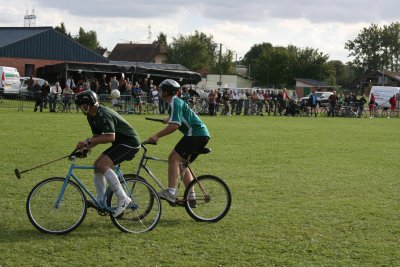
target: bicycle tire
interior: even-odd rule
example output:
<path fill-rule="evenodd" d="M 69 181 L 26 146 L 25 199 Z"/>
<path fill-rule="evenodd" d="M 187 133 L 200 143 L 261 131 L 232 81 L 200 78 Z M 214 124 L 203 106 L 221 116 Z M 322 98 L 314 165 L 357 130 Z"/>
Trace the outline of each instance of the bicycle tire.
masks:
<path fill-rule="evenodd" d="M 158 224 L 162 211 L 161 202 L 155 189 L 145 180 L 141 178 L 128 178 L 128 175 L 124 175 L 125 181 L 123 187 L 127 195 L 133 200 L 125 211 L 119 217 L 114 217 L 112 213 L 110 213 L 110 218 L 116 227 L 123 232 L 130 233 L 143 233 L 152 230 Z M 107 205 L 112 208 L 116 206 L 118 201 L 112 191 L 110 191 L 107 200 Z"/>
<path fill-rule="evenodd" d="M 204 175 L 197 177 L 197 180 L 192 180 L 187 187 L 184 192 L 185 206 L 186 211 L 194 220 L 202 222 L 216 222 L 225 217 L 230 208 L 232 199 L 230 190 L 226 183 L 219 177 L 212 175 Z M 187 197 L 192 190 L 192 187 L 196 194 L 196 207 L 191 208 Z"/>
<path fill-rule="evenodd" d="M 59 207 L 56 207 L 56 203 L 59 197 L 65 178 L 59 177 L 52 177 L 39 182 L 31 191 L 28 196 L 26 206 L 26 212 L 31 223 L 41 232 L 51 234 L 66 234 L 76 229 L 83 221 L 86 215 L 87 209 L 86 198 L 80 187 L 73 181 L 69 180 L 64 193 Z"/>
<path fill-rule="evenodd" d="M 154 195 L 153 195 L 151 190 L 149 190 L 149 197 L 147 205 L 147 208 L 144 208 L 142 214 L 138 215 L 138 218 L 142 219 L 143 218 L 147 216 L 151 211 L 153 207 L 155 199 Z M 147 180 L 140 176 L 136 176 L 135 174 L 125 174 L 124 177 L 126 179 L 136 179 L 141 180 L 146 183 L 149 184 Z"/>
<path fill-rule="evenodd" d="M 386 118 L 389 117 L 389 113 L 388 110 L 383 109 L 380 114 L 382 118 Z"/>

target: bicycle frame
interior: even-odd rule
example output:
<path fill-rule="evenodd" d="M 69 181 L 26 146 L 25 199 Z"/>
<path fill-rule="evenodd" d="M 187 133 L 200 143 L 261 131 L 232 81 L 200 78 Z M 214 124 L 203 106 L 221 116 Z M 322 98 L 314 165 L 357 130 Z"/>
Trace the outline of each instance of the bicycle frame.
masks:
<path fill-rule="evenodd" d="M 99 208 L 108 211 L 113 211 L 106 205 L 105 201 L 109 191 L 111 190 L 108 187 L 104 195 L 102 203 L 98 202 L 96 198 L 85 186 L 73 172 L 74 169 L 89 170 L 93 170 L 96 168 L 93 166 L 84 166 L 76 165 L 76 157 L 72 158 L 72 162 L 67 174 L 56 203 L 56 209 L 60 206 L 64 193 L 68 184 L 68 183 L 71 179 L 79 185 L 79 186 L 91 199 Z M 120 165 L 114 167 L 114 171 L 115 171 L 119 179 L 125 181 L 123 177 L 123 175 L 121 171 Z"/>
<path fill-rule="evenodd" d="M 140 177 L 140 172 L 143 168 L 146 172 L 152 179 L 160 188 L 162 190 L 166 189 L 165 188 L 158 178 L 155 176 L 149 167 L 147 167 L 147 163 L 149 160 L 153 161 L 168 162 L 168 160 L 159 158 L 158 157 L 148 156 L 147 153 L 147 149 L 143 144 L 142 147 L 144 151 L 141 158 L 138 168 L 136 172 L 136 177 Z M 185 161 L 187 162 L 181 162 L 180 165 L 180 181 L 183 181 L 184 176 L 186 171 L 190 172 L 193 178 L 193 180 L 197 180 L 197 177 L 193 171 L 190 167 L 189 161 Z M 201 190 L 205 195 L 206 193 L 201 183 L 198 183 Z M 178 185 L 178 189 L 180 185 L 180 183 L 179 182 Z"/>

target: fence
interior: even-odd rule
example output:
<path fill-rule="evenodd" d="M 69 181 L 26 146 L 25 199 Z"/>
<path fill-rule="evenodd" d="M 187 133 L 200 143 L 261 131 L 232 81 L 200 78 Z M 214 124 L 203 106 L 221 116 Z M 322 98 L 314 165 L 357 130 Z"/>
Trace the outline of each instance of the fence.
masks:
<path fill-rule="evenodd" d="M 158 106 L 151 103 L 150 104 L 145 94 L 140 98 L 140 109 L 138 104 L 136 107 L 131 95 L 122 95 L 117 99 L 111 99 L 110 94 L 102 94 L 98 96 L 100 104 L 111 108 L 120 113 L 129 114 L 144 113 L 151 114 L 158 113 Z M 0 95 L 0 108 L 11 108 L 19 111 L 30 110 L 34 110 L 35 108 L 36 100 L 38 95 L 34 92 L 22 92 L 18 94 L 5 94 L 1 92 Z M 68 98 L 60 96 L 60 97 L 56 99 L 55 108 L 55 112 L 69 112 L 76 109 L 73 97 Z M 49 108 L 49 98 L 45 97 L 43 103 L 45 107 Z"/>

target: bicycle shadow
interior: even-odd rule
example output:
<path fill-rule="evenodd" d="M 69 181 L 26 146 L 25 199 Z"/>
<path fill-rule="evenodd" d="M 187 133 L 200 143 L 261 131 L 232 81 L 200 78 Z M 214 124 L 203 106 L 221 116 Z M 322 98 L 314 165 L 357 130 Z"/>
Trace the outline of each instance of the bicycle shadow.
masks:
<path fill-rule="evenodd" d="M 27 224 L 19 228 L 3 228 L 0 232 L 0 244 L 9 244 L 33 241 L 37 241 L 44 240 L 48 241 L 64 239 L 63 240 L 72 238 L 75 239 L 79 238 L 84 239 L 98 235 L 109 235 L 110 231 L 116 234 L 120 233 L 123 234 L 120 230 L 117 229 L 110 219 L 105 216 L 104 220 L 98 220 L 83 221 L 79 227 L 73 231 L 67 234 L 58 235 L 56 234 L 47 234 L 41 232 L 27 222 Z M 173 218 L 161 218 L 156 227 L 151 231 L 163 231 L 179 227 L 183 227 L 187 226 L 191 219 Z M 197 222 L 191 221 L 195 224 Z"/>

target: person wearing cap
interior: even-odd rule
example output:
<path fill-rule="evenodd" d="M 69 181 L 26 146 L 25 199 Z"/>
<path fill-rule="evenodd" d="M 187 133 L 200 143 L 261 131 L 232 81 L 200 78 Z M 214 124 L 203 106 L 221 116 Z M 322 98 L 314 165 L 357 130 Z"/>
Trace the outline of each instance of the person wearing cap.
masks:
<path fill-rule="evenodd" d="M 160 83 L 161 95 L 165 102 L 168 103 L 168 112 L 169 116 L 163 120 L 163 123 L 168 125 L 165 128 L 148 138 L 148 141 L 155 143 L 161 138 L 167 135 L 171 134 L 177 130 L 181 131 L 184 135 L 176 145 L 168 157 L 168 188 L 158 193 L 161 198 L 175 204 L 176 196 L 176 186 L 180 171 L 179 163 L 187 161 L 192 162 L 197 158 L 198 154 L 196 151 L 199 151 L 206 146 L 210 138 L 209 132 L 206 126 L 198 116 L 189 108 L 188 104 L 176 96 L 176 94 L 180 88 L 179 83 L 171 79 L 167 79 Z M 193 178 L 190 172 L 184 170 L 184 179 L 183 181 L 186 187 Z M 193 191 L 189 193 L 189 204 L 192 208 L 196 206 L 195 192 Z"/>

